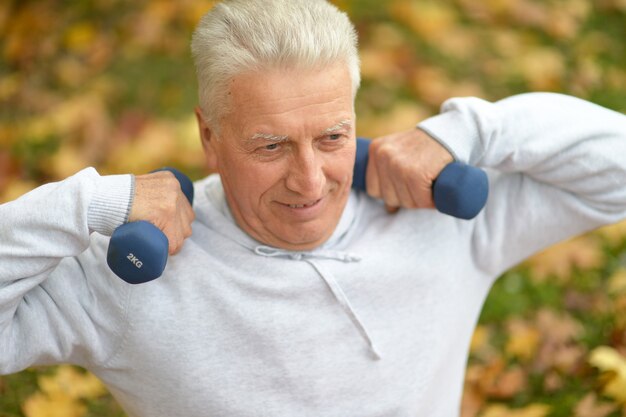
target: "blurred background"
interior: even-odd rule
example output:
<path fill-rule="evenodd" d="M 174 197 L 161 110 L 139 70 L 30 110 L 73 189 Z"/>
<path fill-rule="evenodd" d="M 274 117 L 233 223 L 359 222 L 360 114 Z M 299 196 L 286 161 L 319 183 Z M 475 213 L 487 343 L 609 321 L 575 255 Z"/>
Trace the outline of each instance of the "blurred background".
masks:
<path fill-rule="evenodd" d="M 178 167 L 196 180 L 206 174 L 192 108 L 196 105 L 196 82 L 189 51 L 189 40 L 195 24 L 214 2 L 207 0 L 82 0 L 5 0 L 0 3 L 0 203 L 10 201 L 40 184 L 65 178 L 90 165 L 104 173 L 143 173 L 165 165 Z M 349 14 L 359 31 L 363 81 L 356 103 L 358 135 L 372 137 L 414 126 L 420 120 L 434 114 L 445 99 L 454 96 L 477 96 L 491 101 L 527 91 L 554 91 L 578 96 L 625 114 L 626 110 L 626 0 L 420 0 L 416 1 L 334 0 L 335 4 Z M 503 275 L 490 293 L 474 336 L 466 379 L 463 406 L 463 417 L 541 417 L 546 416 L 611 417 L 626 416 L 626 223 L 609 226 L 555 246 Z M 29 369 L 15 375 L 0 377 L 0 417 L 40 417 L 125 416 L 95 376 L 73 366 Z"/>

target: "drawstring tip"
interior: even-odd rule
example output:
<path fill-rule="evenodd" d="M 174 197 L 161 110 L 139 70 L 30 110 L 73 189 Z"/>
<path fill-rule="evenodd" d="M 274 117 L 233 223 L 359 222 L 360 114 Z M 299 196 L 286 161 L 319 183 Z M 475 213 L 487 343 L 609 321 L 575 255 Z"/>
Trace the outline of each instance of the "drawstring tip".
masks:
<path fill-rule="evenodd" d="M 381 356 L 376 349 L 372 346 L 370 351 L 373 359 L 377 361 L 381 360 L 382 358 Z"/>

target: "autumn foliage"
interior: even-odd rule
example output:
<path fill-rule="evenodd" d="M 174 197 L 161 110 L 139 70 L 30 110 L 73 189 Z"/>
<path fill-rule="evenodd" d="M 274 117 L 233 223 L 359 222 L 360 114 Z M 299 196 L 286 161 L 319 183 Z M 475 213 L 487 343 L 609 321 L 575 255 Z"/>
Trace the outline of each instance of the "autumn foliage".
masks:
<path fill-rule="evenodd" d="M 11 200 L 39 185 L 66 177 L 89 165 L 104 173 L 143 173 L 164 165 L 179 167 L 195 179 L 207 174 L 193 114 L 196 98 L 196 85 L 188 45 L 194 25 L 213 2 L 209 0 L 89 0 L 77 2 L 8 0 L 0 4 L 0 203 Z M 442 102 L 449 97 L 470 95 L 492 100 L 527 91 L 557 91 L 587 99 L 620 112 L 626 112 L 626 0 L 337 0 L 333 2 L 349 13 L 359 32 L 363 83 L 357 99 L 358 135 L 372 137 L 411 127 L 420 120 L 436 113 Z M 552 247 L 505 274 L 490 293 L 472 342 L 463 400 L 463 417 L 539 417 L 550 416 L 609 417 L 626 416 L 626 225 L 622 222 Z M 0 379 L 0 417 L 43 417 L 124 416 L 97 378 L 73 366 L 32 369 Z"/>

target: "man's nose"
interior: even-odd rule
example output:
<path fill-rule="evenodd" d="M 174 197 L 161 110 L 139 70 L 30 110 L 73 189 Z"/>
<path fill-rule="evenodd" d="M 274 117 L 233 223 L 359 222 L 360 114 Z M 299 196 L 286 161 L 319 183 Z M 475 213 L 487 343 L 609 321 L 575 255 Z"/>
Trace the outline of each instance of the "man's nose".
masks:
<path fill-rule="evenodd" d="M 313 147 L 306 147 L 308 148 L 299 150 L 295 153 L 293 158 L 290 162 L 290 166 L 286 181 L 286 185 L 288 189 L 304 196 L 312 198 L 319 198 L 325 183 L 325 178 L 323 170 L 323 159 Z"/>

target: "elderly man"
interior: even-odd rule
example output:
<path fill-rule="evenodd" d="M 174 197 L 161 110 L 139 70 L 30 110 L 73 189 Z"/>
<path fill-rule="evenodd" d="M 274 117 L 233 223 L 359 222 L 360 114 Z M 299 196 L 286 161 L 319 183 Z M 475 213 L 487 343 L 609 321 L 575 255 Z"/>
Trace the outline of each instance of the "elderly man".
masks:
<path fill-rule="evenodd" d="M 354 97 L 360 84 L 355 31 L 346 16 L 323 0 L 265 1 L 231 0 L 219 4 L 201 20 L 191 43 L 199 80 L 200 105 L 196 112 L 207 165 L 219 173 L 196 183 L 193 211 L 171 174 L 101 176 L 89 168 L 59 183 L 45 185 L 0 209 L 0 373 L 15 372 L 34 364 L 73 363 L 89 369 L 102 379 L 130 416 L 458 416 L 469 339 L 486 295 L 497 275 L 539 249 L 567 237 L 626 217 L 626 116 L 577 99 L 551 94 L 528 94 L 490 103 L 475 98 L 453 99 L 444 104 L 441 114 L 418 124 L 419 128 L 378 139 L 372 147 L 367 175 L 369 196 L 351 189 L 355 149 Z M 172 256 L 162 278 L 132 287 L 115 276 L 104 263 L 109 234 L 128 219 L 150 221 L 168 235 Z M 490 199 L 481 214 L 469 222 L 432 211 L 431 186 L 441 169 L 454 158 L 490 170 Z M 404 207 L 391 215 L 384 206 Z"/>

